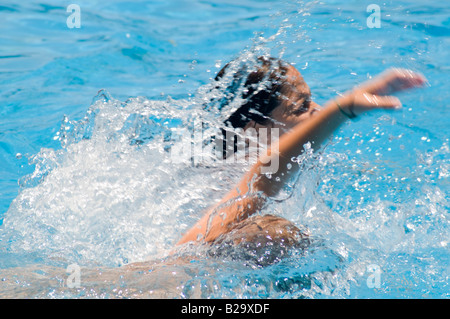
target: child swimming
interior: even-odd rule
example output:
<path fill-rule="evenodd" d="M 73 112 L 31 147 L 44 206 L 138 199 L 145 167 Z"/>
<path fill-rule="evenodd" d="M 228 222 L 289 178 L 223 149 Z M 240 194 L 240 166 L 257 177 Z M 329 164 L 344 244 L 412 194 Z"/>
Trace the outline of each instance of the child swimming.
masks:
<path fill-rule="evenodd" d="M 373 110 L 401 110 L 402 104 L 394 94 L 405 90 L 423 86 L 426 80 L 422 75 L 406 69 L 392 68 L 385 71 L 376 77 L 329 101 L 322 107 L 311 100 L 311 91 L 298 70 L 291 65 L 279 59 L 260 57 L 258 61 L 258 67 L 249 71 L 245 65 L 237 70 L 230 70 L 230 62 L 217 74 L 217 81 L 232 71 L 233 83 L 226 89 L 232 97 L 237 94 L 237 83 L 243 83 L 242 98 L 245 102 L 224 122 L 228 126 L 245 130 L 252 128 L 258 132 L 262 129 L 280 129 L 280 137 L 257 161 L 234 187 L 216 204 L 209 208 L 201 219 L 182 236 L 177 245 L 188 243 L 199 243 L 216 244 L 226 242 L 237 244 L 244 242 L 252 243 L 270 240 L 274 243 L 288 247 L 304 242 L 308 235 L 297 226 L 283 218 L 270 215 L 261 216 L 256 214 L 267 203 L 267 199 L 277 194 L 288 180 L 299 170 L 298 165 L 292 165 L 290 160 L 303 153 L 303 146 L 310 142 L 315 152 L 319 150 L 324 141 L 328 138 L 346 121 L 359 117 Z M 267 175 L 265 170 L 273 161 L 277 161 L 276 170 Z"/>

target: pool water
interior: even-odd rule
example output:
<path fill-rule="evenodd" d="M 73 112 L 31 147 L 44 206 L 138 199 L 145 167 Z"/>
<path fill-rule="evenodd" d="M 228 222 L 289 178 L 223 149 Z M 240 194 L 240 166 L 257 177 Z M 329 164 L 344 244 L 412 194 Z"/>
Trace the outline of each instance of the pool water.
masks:
<path fill-rule="evenodd" d="M 450 253 L 449 178 L 450 174 L 448 56 L 450 44 L 450 6 L 443 2 L 432 4 L 426 1 L 387 1 L 379 3 L 381 28 L 368 28 L 368 1 L 137 1 L 76 1 L 80 8 L 81 28 L 69 28 L 66 21 L 71 13 L 58 1 L 16 3 L 6 0 L 0 6 L 0 279 L 1 298 L 119 298 L 123 297 L 212 298 L 449 298 Z M 314 100 L 320 104 L 390 67 L 405 67 L 424 74 L 429 82 L 424 88 L 399 94 L 404 107 L 398 112 L 375 112 L 343 126 L 319 154 L 304 153 L 301 164 L 304 169 L 285 197 L 270 204 L 261 213 L 277 214 L 309 229 L 313 245 L 306 251 L 294 250 L 276 262 L 263 266 L 255 262 L 224 256 L 218 259 L 201 247 L 173 251 L 173 246 L 209 205 L 220 199 L 248 167 L 244 165 L 199 165 L 171 159 L 169 150 L 177 145 L 176 130 L 204 122 L 211 127 L 219 127 L 223 114 L 203 109 L 203 101 L 216 97 L 206 89 L 217 72 L 231 59 L 248 59 L 266 53 L 296 65 L 311 88 Z M 68 265 L 79 265 L 82 280 L 76 288 L 68 285 Z"/>

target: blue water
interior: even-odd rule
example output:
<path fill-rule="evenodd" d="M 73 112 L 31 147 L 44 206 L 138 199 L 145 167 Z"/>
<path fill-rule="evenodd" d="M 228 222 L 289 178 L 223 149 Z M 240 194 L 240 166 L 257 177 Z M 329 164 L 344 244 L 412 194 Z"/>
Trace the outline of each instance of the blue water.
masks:
<path fill-rule="evenodd" d="M 444 2 L 432 4 L 427 1 L 388 1 L 381 3 L 381 28 L 368 28 L 366 7 L 373 1 L 166 1 L 76 1 L 81 10 L 81 29 L 67 27 L 67 3 L 29 1 L 17 3 L 6 0 L 0 6 L 0 242 L 0 297 L 203 297 L 224 298 L 449 298 L 449 219 L 450 133 L 449 92 L 450 6 Z M 166 258 L 179 237 L 245 168 L 227 170 L 172 166 L 164 158 L 160 139 L 175 126 L 206 118 L 214 124 L 216 114 L 203 114 L 197 101 L 207 95 L 201 90 L 227 61 L 253 53 L 269 53 L 295 64 L 313 91 L 313 99 L 320 104 L 392 66 L 409 68 L 424 74 L 430 82 L 425 88 L 400 94 L 404 109 L 394 113 L 376 112 L 342 127 L 322 153 L 310 161 L 288 200 L 272 204 L 268 210 L 309 228 L 317 242 L 305 255 L 295 251 L 289 258 L 263 268 L 233 260 L 214 260 L 200 250 L 198 259 L 176 265 Z M 73 289 L 64 286 L 67 265 L 74 263 L 83 266 L 81 288 Z M 125 268 L 149 260 L 148 264 Z M 380 281 L 371 286 L 375 274 Z"/>

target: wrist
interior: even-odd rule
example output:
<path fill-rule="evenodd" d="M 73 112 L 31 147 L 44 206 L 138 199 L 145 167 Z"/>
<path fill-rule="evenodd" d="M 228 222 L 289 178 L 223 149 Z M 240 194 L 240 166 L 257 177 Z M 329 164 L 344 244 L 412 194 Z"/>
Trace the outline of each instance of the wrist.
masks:
<path fill-rule="evenodd" d="M 354 96 L 353 91 L 342 96 L 337 97 L 334 101 L 338 108 L 341 113 L 347 117 L 347 118 L 352 119 L 356 118 L 358 114 L 355 113 L 354 106 Z"/>

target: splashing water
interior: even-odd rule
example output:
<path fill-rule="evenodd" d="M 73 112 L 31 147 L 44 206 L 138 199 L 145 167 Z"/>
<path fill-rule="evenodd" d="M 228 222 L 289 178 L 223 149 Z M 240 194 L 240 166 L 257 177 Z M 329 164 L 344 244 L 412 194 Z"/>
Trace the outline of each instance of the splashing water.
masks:
<path fill-rule="evenodd" d="M 186 216 L 196 217 L 210 203 L 206 200 L 211 192 L 217 192 L 216 186 L 211 187 L 213 180 L 224 172 L 218 172 L 212 176 L 209 170 L 174 164 L 166 149 L 169 145 L 171 134 L 177 123 L 185 123 L 196 116 L 185 102 L 178 105 L 173 102 L 161 102 L 142 99 L 131 99 L 125 103 L 109 98 L 106 92 L 100 92 L 85 118 L 78 122 L 72 122 L 65 118 L 58 136 L 61 140 L 63 148 L 59 150 L 43 149 L 30 160 L 36 167 L 34 173 L 22 180 L 24 188 L 10 209 L 3 227 L 12 231 L 14 240 L 9 243 L 11 250 L 38 251 L 53 258 L 64 258 L 81 264 L 89 262 L 111 265 L 119 265 L 149 257 L 164 256 L 178 238 L 181 231 L 187 226 L 183 223 L 173 221 L 190 221 Z"/>

